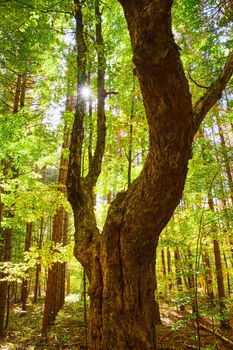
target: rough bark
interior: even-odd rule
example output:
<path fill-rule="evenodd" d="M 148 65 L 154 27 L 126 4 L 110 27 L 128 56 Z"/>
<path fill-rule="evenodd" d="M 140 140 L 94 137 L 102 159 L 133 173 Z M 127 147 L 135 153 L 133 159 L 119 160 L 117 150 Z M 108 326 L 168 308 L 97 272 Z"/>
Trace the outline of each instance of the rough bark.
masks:
<path fill-rule="evenodd" d="M 126 192 L 119 193 L 111 204 L 101 237 L 96 225 L 93 202 L 93 189 L 101 169 L 102 147 L 99 153 L 97 166 L 89 170 L 89 176 L 81 179 L 81 170 L 83 131 L 84 105 L 78 93 L 77 104 L 71 142 L 68 182 L 68 196 L 74 212 L 75 232 L 75 255 L 84 267 L 90 282 L 90 316 L 88 341 L 90 350 L 125 350 L 130 349 L 139 350 L 143 349 L 148 350 L 156 349 L 155 321 L 155 252 L 160 233 L 167 223 L 180 200 L 186 177 L 188 160 L 191 156 L 192 139 L 197 130 L 198 125 L 215 102 L 228 79 L 229 74 L 218 84 L 197 105 L 194 114 L 188 84 L 181 63 L 178 50 L 171 31 L 171 11 L 172 1 L 121 0 L 127 21 L 131 38 L 135 71 L 140 83 L 149 129 L 149 152 L 140 176 L 130 186 Z M 76 22 L 79 72 L 78 77 L 78 90 L 85 72 L 85 49 L 81 8 L 81 1 L 75 0 L 76 8 Z M 102 132 L 98 134 L 98 139 L 104 136 L 104 127 L 102 123 Z"/>

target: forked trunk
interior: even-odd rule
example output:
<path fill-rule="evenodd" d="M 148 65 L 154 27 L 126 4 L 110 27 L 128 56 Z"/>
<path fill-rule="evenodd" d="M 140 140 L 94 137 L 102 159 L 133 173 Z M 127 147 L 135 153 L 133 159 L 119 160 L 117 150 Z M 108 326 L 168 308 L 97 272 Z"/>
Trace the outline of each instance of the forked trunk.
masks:
<path fill-rule="evenodd" d="M 93 201 L 94 187 L 101 170 L 101 164 L 104 151 L 105 127 L 104 102 L 104 78 L 102 50 L 98 50 L 98 112 L 97 143 L 93 159 L 89 167 L 88 175 L 82 179 L 82 148 L 84 133 L 85 104 L 79 92 L 85 80 L 87 46 L 83 32 L 82 11 L 83 1 L 75 0 L 76 36 L 78 52 L 78 95 L 70 151 L 69 171 L 67 184 L 68 198 L 73 208 L 75 228 L 75 255 L 84 267 L 90 283 L 90 315 L 88 341 L 88 350 L 157 350 L 155 327 L 155 261 L 157 244 L 160 233 L 169 220 L 180 200 L 186 177 L 188 160 L 191 156 L 191 147 L 192 139 L 206 113 L 217 100 L 222 89 L 229 79 L 233 67 L 233 59 L 230 58 L 221 76 L 220 83 L 216 82 L 196 104 L 193 113 L 190 93 L 179 56 L 179 51 L 174 41 L 171 29 L 171 0 L 150 1 L 146 0 L 120 0 L 126 17 L 131 39 L 135 69 L 140 85 L 149 128 L 149 152 L 141 174 L 129 187 L 127 191 L 119 193 L 110 206 L 106 221 L 101 236 L 96 224 Z M 103 42 L 100 35 L 101 17 L 96 0 L 97 31 L 98 47 L 103 47 Z"/>

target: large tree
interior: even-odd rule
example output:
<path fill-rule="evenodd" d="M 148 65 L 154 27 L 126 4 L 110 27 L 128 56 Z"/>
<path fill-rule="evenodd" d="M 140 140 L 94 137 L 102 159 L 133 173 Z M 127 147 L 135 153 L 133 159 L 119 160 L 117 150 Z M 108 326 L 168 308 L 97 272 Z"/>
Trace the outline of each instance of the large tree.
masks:
<path fill-rule="evenodd" d="M 84 134 L 83 125 L 85 110 L 80 88 L 85 82 L 86 43 L 83 33 L 82 12 L 83 1 L 75 0 L 76 36 L 78 52 L 78 96 L 71 141 L 69 169 L 67 186 L 69 200 L 73 208 L 75 224 L 75 255 L 84 267 L 90 282 L 90 298 L 89 349 L 96 350 L 156 349 L 155 318 L 155 270 L 156 248 L 160 232 L 165 227 L 181 198 L 187 173 L 188 161 L 192 155 L 192 140 L 206 114 L 221 96 L 222 92 L 230 78 L 233 68 L 233 55 L 229 56 L 225 66 L 216 81 L 208 88 L 203 96 L 193 106 L 188 84 L 180 58 L 179 49 L 174 40 L 171 27 L 171 14 L 172 0 L 120 0 L 128 25 L 131 40 L 135 70 L 141 89 L 149 130 L 149 152 L 140 175 L 129 187 L 127 191 L 119 193 L 110 206 L 103 230 L 99 232 L 94 214 L 93 191 L 101 170 L 101 166 L 104 150 L 105 119 L 103 109 L 105 92 L 99 71 L 98 106 L 98 137 L 93 158 L 89 165 L 89 173 L 82 177 L 82 146 Z M 98 18 L 96 30 L 101 25 Z"/>

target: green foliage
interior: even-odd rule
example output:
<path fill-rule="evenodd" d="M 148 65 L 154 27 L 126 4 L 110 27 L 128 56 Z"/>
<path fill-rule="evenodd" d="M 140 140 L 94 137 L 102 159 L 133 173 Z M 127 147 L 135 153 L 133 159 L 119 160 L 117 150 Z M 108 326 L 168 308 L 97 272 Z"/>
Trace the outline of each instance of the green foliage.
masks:
<path fill-rule="evenodd" d="M 70 261 L 73 255 L 73 246 L 72 244 L 64 246 L 61 244 L 55 243 L 52 241 L 47 240 L 46 244 L 44 245 L 42 249 L 40 249 L 36 246 L 32 246 L 29 251 L 24 253 L 25 257 L 24 259 L 29 267 L 35 267 L 39 262 L 43 267 L 47 268 L 51 268 L 52 264 L 58 262 L 62 263 Z"/>
<path fill-rule="evenodd" d="M 1 262 L 0 263 L 0 281 L 14 282 L 15 281 L 21 282 L 27 275 L 28 269 L 28 265 L 24 263 Z"/>

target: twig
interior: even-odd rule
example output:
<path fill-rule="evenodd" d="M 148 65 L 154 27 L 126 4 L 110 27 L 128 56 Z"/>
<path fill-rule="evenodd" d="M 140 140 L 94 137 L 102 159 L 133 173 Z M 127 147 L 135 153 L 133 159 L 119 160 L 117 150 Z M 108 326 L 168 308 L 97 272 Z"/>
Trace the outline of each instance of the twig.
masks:
<path fill-rule="evenodd" d="M 201 88 L 207 89 L 210 87 L 197 83 L 192 77 L 190 71 L 190 69 L 187 70 L 188 74 L 188 75 L 191 81 L 197 86 Z"/>
<path fill-rule="evenodd" d="M 42 13 L 59 13 L 68 14 L 72 16 L 73 16 L 73 13 L 68 11 L 56 10 L 54 10 L 50 8 L 49 9 L 45 10 L 47 9 L 37 9 Z M 16 2 L 30 8 L 34 10 L 37 10 L 36 7 L 33 6 L 20 0 L 13 0 Z M 54 5 L 56 5 L 60 3 L 59 1 L 57 4 Z"/>
<path fill-rule="evenodd" d="M 8 107 L 12 109 L 14 108 L 7 103 L 1 99 L 0 100 L 2 103 L 3 103 Z"/>

